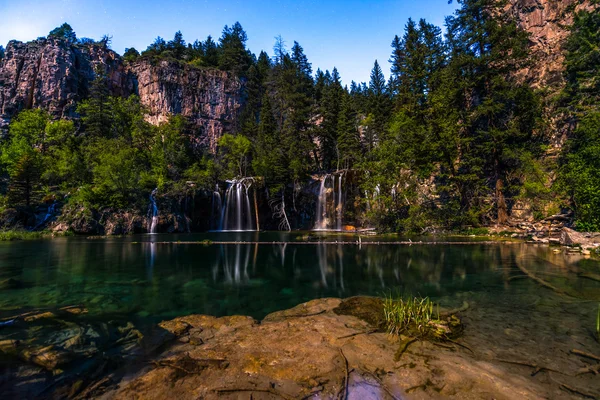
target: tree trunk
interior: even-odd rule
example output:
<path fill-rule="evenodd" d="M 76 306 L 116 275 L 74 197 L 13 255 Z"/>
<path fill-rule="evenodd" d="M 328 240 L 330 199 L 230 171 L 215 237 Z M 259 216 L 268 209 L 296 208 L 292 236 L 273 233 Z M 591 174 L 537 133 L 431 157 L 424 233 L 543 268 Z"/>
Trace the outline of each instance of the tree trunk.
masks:
<path fill-rule="evenodd" d="M 496 190 L 497 212 L 497 221 L 498 225 L 506 225 L 508 222 L 508 214 L 506 201 L 503 192 L 503 183 L 502 179 L 497 179 L 496 184 Z"/>

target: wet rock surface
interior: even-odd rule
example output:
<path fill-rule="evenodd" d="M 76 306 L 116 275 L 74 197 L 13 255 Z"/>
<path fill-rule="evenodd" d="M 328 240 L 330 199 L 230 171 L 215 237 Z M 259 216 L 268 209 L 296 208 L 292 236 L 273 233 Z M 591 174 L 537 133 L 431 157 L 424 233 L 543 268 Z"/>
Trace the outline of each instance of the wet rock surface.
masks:
<path fill-rule="evenodd" d="M 530 318 L 509 298 L 501 303 L 514 318 L 487 312 L 486 295 L 479 295 L 457 311 L 466 324 L 465 334 L 454 343 L 415 342 L 397 359 L 396 354 L 401 340 L 378 331 L 379 319 L 379 298 L 359 297 L 343 300 L 330 298 L 311 301 L 267 316 L 261 322 L 246 316 L 217 317 L 192 315 L 163 322 L 142 334 L 132 323 L 94 322 L 86 318 L 86 309 L 79 307 L 35 311 L 4 320 L 0 326 L 0 352 L 3 371 L 0 388 L 9 398 L 198 399 L 277 399 L 334 399 L 427 399 L 432 398 L 489 399 L 581 398 L 570 389 L 593 396 L 600 394 L 600 383 L 593 372 L 576 374 L 586 368 L 595 370 L 597 362 L 571 353 L 569 349 L 574 345 L 590 353 L 600 353 L 600 346 L 575 330 L 577 315 L 567 316 L 559 323 Z M 567 312 L 578 306 L 546 292 L 544 297 L 530 294 L 538 308 L 557 307 Z"/>

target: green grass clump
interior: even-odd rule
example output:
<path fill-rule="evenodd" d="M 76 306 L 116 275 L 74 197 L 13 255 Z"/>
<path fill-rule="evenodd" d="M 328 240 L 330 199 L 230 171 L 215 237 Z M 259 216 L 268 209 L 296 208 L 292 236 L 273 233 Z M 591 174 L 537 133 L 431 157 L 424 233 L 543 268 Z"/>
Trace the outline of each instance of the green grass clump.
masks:
<path fill-rule="evenodd" d="M 0 241 L 10 241 L 27 240 L 31 240 L 40 239 L 46 235 L 42 232 L 37 232 L 23 231 L 11 230 L 9 231 L 0 231 Z"/>
<path fill-rule="evenodd" d="M 385 324 L 389 334 L 399 336 L 401 343 L 395 357 L 396 362 L 413 342 L 420 341 L 443 342 L 447 341 L 458 344 L 453 339 L 460 335 L 463 327 L 459 318 L 452 313 L 440 314 L 439 309 L 429 298 L 412 297 L 405 299 L 401 296 L 388 295 L 384 299 L 383 304 Z"/>
<path fill-rule="evenodd" d="M 466 235 L 473 236 L 487 236 L 491 233 L 490 232 L 488 228 L 481 227 L 477 228 L 470 228 L 463 231 L 461 233 Z"/>
<path fill-rule="evenodd" d="M 432 329 L 436 329 L 434 321 L 439 320 L 439 311 L 434 313 L 434 303 L 428 298 L 423 298 L 411 297 L 406 300 L 399 296 L 396 298 L 391 294 L 384 299 L 384 310 L 388 333 L 392 335 L 408 334 L 412 336 L 428 335 Z"/>

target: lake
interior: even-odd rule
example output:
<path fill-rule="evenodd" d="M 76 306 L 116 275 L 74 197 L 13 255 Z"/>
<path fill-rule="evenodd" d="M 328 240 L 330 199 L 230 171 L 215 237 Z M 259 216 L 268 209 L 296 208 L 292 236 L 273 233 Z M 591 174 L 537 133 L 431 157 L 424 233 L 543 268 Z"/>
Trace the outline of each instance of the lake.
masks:
<path fill-rule="evenodd" d="M 314 298 L 388 294 L 392 292 L 430 297 L 447 305 L 460 304 L 463 298 L 477 294 L 501 297 L 527 294 L 540 289 L 538 283 L 524 277 L 519 265 L 558 286 L 568 284 L 570 289 L 594 299 L 600 294 L 600 283 L 587 279 L 577 279 L 577 270 L 600 271 L 600 262 L 577 255 L 555 254 L 547 247 L 521 243 L 477 243 L 449 245 L 445 244 L 404 245 L 386 244 L 399 238 L 359 240 L 353 235 L 329 235 L 318 238 L 333 244 L 297 243 L 305 233 L 214 233 L 183 235 L 144 235 L 121 238 L 94 238 L 75 237 L 47 240 L 0 243 L 0 281 L 4 282 L 0 298 L 0 315 L 6 317 L 33 309 L 81 305 L 88 309 L 88 316 L 101 319 L 118 316 L 144 325 L 187 314 L 234 315 L 250 315 L 259 319 L 271 312 L 289 308 Z M 176 242 L 200 242 L 206 240 L 228 242 L 247 241 L 261 244 L 193 244 Z M 350 245 L 335 244 L 335 241 L 357 242 Z M 369 240 L 378 240 L 381 244 L 368 244 Z M 435 241 L 435 237 L 421 240 Z M 463 240 L 443 238 L 438 240 Z"/>

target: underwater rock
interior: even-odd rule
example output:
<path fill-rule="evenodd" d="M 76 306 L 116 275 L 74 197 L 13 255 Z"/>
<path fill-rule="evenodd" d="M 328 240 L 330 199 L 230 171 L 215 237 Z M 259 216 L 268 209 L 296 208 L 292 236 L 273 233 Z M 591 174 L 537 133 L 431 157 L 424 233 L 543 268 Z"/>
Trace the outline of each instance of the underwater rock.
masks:
<path fill-rule="evenodd" d="M 352 297 L 341 302 L 341 303 L 337 308 L 333 309 L 333 312 L 338 315 L 347 315 L 356 317 L 368 323 L 373 327 L 378 329 L 383 327 L 385 323 L 384 316 L 384 304 L 382 298 L 370 297 Z"/>

